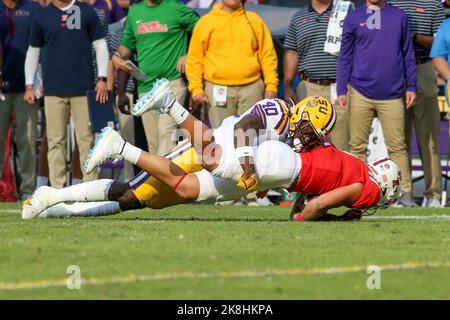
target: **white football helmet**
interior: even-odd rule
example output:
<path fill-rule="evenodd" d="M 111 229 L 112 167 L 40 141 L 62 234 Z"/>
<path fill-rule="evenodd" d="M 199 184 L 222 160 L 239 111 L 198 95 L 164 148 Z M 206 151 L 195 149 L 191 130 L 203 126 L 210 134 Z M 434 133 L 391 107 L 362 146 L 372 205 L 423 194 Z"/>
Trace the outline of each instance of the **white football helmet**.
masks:
<path fill-rule="evenodd" d="M 398 199 L 400 195 L 401 172 L 397 164 L 388 158 L 384 158 L 370 163 L 368 164 L 369 170 L 369 177 L 380 186 L 380 199 L 376 207 L 382 207 L 391 205 L 395 203 Z"/>

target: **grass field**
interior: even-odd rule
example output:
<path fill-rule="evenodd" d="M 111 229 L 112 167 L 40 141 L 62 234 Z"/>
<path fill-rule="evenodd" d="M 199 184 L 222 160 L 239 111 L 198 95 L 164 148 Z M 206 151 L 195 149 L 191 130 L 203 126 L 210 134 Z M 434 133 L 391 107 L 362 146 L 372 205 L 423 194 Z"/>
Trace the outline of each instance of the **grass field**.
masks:
<path fill-rule="evenodd" d="M 265 207 L 180 206 L 159 211 L 147 210 L 135 211 L 104 218 L 40 219 L 21 221 L 18 204 L 0 204 L 0 299 L 26 298 L 79 299 L 320 299 L 450 299 L 450 209 L 390 209 L 354 223 L 296 223 L 287 221 L 289 208 Z M 70 290 L 66 288 L 67 268 L 71 265 L 79 266 L 83 282 L 80 290 Z M 370 265 L 381 266 L 381 289 L 368 290 L 366 282 L 369 276 L 365 268 Z"/>

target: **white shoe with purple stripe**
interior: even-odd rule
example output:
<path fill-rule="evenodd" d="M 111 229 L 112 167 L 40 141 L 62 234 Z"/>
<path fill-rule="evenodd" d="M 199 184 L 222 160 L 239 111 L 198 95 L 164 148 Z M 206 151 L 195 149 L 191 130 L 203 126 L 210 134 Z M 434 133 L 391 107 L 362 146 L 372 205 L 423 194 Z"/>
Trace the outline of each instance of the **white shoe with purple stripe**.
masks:
<path fill-rule="evenodd" d="M 87 174 L 91 173 L 94 169 L 100 165 L 108 160 L 117 160 L 121 159 L 121 153 L 126 143 L 119 133 L 110 127 L 105 127 L 100 133 L 94 146 L 90 151 L 88 156 L 82 167 L 83 172 Z"/>

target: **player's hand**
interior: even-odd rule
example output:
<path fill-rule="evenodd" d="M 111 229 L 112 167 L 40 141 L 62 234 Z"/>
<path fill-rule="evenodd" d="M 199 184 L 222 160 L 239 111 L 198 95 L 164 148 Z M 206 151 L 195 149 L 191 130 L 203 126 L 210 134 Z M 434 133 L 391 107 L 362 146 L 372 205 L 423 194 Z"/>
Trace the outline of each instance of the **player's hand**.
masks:
<path fill-rule="evenodd" d="M 298 98 L 296 92 L 291 88 L 286 87 L 285 89 L 284 96 L 284 101 L 289 101 L 287 100 L 292 99 L 295 104 L 297 104 L 299 99 Z"/>
<path fill-rule="evenodd" d="M 272 99 L 277 98 L 277 93 L 272 91 L 266 90 L 265 93 L 265 99 Z"/>
<path fill-rule="evenodd" d="M 132 69 L 132 67 L 126 64 L 125 65 L 125 61 L 116 55 L 113 55 L 111 59 L 112 63 L 113 63 L 115 68 L 118 69 L 122 70 L 126 72 L 131 73 Z"/>
<path fill-rule="evenodd" d="M 107 83 L 103 80 L 98 80 L 95 88 L 96 94 L 96 101 L 102 103 L 102 104 L 107 102 L 108 100 L 108 92 Z"/>
<path fill-rule="evenodd" d="M 258 199 L 262 199 L 266 197 L 268 193 L 269 189 L 262 191 L 257 191 L 256 196 Z"/>
<path fill-rule="evenodd" d="M 238 183 L 237 181 L 237 186 L 243 189 L 251 192 L 255 190 L 257 187 L 259 183 L 259 181 L 256 175 L 256 173 L 254 173 L 249 176 L 245 173 L 242 173 L 240 177 Z"/>
<path fill-rule="evenodd" d="M 406 109 L 413 107 L 416 102 L 417 98 L 417 96 L 415 92 L 408 91 L 407 93 L 406 91 L 406 100 L 405 98 Z"/>
<path fill-rule="evenodd" d="M 129 97 L 125 94 L 127 93 L 121 93 L 119 94 L 118 95 L 118 101 L 117 105 L 121 113 L 126 114 L 131 114 L 131 103 Z"/>
<path fill-rule="evenodd" d="M 361 219 L 362 217 L 362 211 L 360 210 L 354 209 L 350 209 L 345 212 L 344 215 L 341 216 L 343 221 L 357 221 Z"/>
<path fill-rule="evenodd" d="M 31 105 L 32 103 L 33 105 L 36 100 L 34 90 L 34 86 L 32 85 L 27 85 L 26 87 L 26 91 L 24 95 L 24 101 L 29 104 Z"/>
<path fill-rule="evenodd" d="M 338 97 L 338 103 L 340 107 L 340 108 L 344 109 L 348 109 L 348 104 L 347 97 L 346 95 L 342 95 Z"/>

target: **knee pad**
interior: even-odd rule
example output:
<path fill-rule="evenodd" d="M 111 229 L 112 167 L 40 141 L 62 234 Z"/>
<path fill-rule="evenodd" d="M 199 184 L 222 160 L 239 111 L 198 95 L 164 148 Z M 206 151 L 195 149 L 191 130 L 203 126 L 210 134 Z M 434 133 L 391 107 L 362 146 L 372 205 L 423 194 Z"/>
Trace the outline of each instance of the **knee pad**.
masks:
<path fill-rule="evenodd" d="M 140 209 L 145 207 L 145 205 L 140 202 L 134 194 L 131 188 L 128 188 L 126 192 L 122 194 L 122 196 L 118 199 L 120 207 L 122 211 L 133 210 Z"/>

